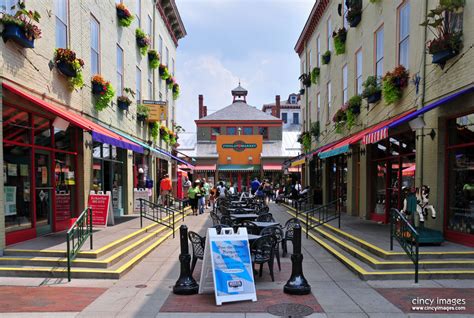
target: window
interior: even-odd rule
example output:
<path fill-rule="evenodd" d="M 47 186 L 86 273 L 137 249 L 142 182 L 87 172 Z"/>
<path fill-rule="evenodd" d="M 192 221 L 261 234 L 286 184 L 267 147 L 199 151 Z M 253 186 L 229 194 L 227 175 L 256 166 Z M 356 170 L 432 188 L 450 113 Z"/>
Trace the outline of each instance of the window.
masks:
<path fill-rule="evenodd" d="M 237 130 L 236 127 L 227 127 L 227 135 L 236 135 Z"/>
<path fill-rule="evenodd" d="M 376 32 L 375 35 L 375 74 L 377 78 L 381 78 L 383 75 L 383 69 L 384 49 L 383 45 L 384 37 L 384 29 L 382 25 Z"/>
<path fill-rule="evenodd" d="M 12 15 L 14 15 L 17 9 L 16 6 L 18 2 L 17 0 L 0 0 L 0 12 Z"/>
<path fill-rule="evenodd" d="M 332 101 L 332 91 L 331 84 L 330 80 L 327 84 L 327 97 L 328 107 L 326 117 L 327 117 L 326 120 L 329 121 L 331 111 Z"/>
<path fill-rule="evenodd" d="M 356 93 L 357 95 L 361 95 L 362 93 L 362 62 L 363 64 L 362 57 L 362 49 L 359 49 L 356 54 Z"/>
<path fill-rule="evenodd" d="M 308 70 L 311 71 L 312 69 L 312 63 L 311 48 L 308 53 L 308 67 L 309 65 Z"/>
<path fill-rule="evenodd" d="M 135 95 L 136 93 L 136 98 L 137 104 L 139 104 L 141 99 L 141 74 L 141 70 L 137 65 L 136 70 L 136 90 Z"/>
<path fill-rule="evenodd" d="M 147 31 L 147 32 L 150 38 L 151 42 L 151 43 L 150 47 L 154 47 L 152 46 L 153 42 L 153 21 L 151 16 L 149 15 L 148 14 Z"/>
<path fill-rule="evenodd" d="M 317 119 L 319 122 L 320 118 L 320 105 L 321 107 L 320 100 L 320 93 L 317 93 L 317 99 L 316 97 L 317 107 Z"/>
<path fill-rule="evenodd" d="M 175 73 L 175 62 L 174 58 L 172 58 L 172 62 L 171 66 L 172 70 L 171 70 L 174 77 Z"/>
<path fill-rule="evenodd" d="M 259 134 L 263 136 L 263 139 L 268 139 L 268 127 L 260 127 L 258 128 Z"/>
<path fill-rule="evenodd" d="M 408 69 L 409 67 L 409 31 L 410 23 L 409 25 L 410 11 L 410 5 L 407 1 L 399 8 L 398 13 L 399 34 L 398 35 L 398 63 Z"/>
<path fill-rule="evenodd" d="M 246 135 L 253 135 L 253 127 L 243 127 L 243 134 Z"/>
<path fill-rule="evenodd" d="M 119 96 L 122 95 L 123 91 L 123 80 L 124 76 L 123 69 L 124 68 L 123 63 L 124 59 L 123 54 L 123 50 L 117 43 L 117 93 Z"/>
<path fill-rule="evenodd" d="M 298 125 L 299 125 L 299 113 L 293 113 L 293 124 Z"/>
<path fill-rule="evenodd" d="M 295 95 L 291 95 L 290 98 L 290 104 L 296 104 L 297 102 L 297 96 Z"/>
<path fill-rule="evenodd" d="M 327 47 L 329 51 L 332 51 L 332 40 L 331 42 L 332 36 L 332 29 L 331 18 L 328 18 L 327 23 Z"/>
<path fill-rule="evenodd" d="M 91 17 L 91 74 L 100 74 L 100 45 L 99 43 L 100 39 L 100 25 L 98 21 L 92 16 Z"/>
<path fill-rule="evenodd" d="M 288 120 L 288 116 L 287 116 L 288 114 L 284 112 L 280 115 L 282 115 L 282 119 L 283 123 L 284 123 L 286 124 Z"/>
<path fill-rule="evenodd" d="M 56 22 L 56 48 L 67 48 L 68 38 L 68 34 L 67 36 L 68 30 L 68 0 L 55 0 Z"/>
<path fill-rule="evenodd" d="M 347 17 L 348 9 L 346 1 L 343 1 L 344 5 L 342 6 L 343 12 L 343 25 L 346 30 L 350 29 L 349 28 L 349 24 L 347 20 Z"/>
<path fill-rule="evenodd" d="M 159 37 L 159 41 L 158 45 L 160 60 L 163 58 L 163 54 L 162 56 L 163 50 L 163 40 L 160 34 Z M 160 97 L 161 99 L 162 82 L 161 77 L 157 78 L 159 79 L 158 83 L 159 87 L 159 91 Z"/>
<path fill-rule="evenodd" d="M 141 19 L 140 21 L 141 13 L 141 0 L 136 0 L 136 5 L 135 9 L 136 9 L 135 13 L 137 24 L 138 27 L 141 28 Z"/>
<path fill-rule="evenodd" d="M 216 140 L 216 136 L 220 135 L 220 129 L 221 131 L 220 127 L 211 127 L 211 140 Z"/>
<path fill-rule="evenodd" d="M 169 51 L 168 47 L 165 47 L 165 58 L 166 66 L 169 66 Z"/>
<path fill-rule="evenodd" d="M 348 69 L 347 64 L 343 66 L 342 73 L 342 79 L 343 95 L 342 93 L 343 99 L 343 104 L 347 102 L 348 100 Z"/>
<path fill-rule="evenodd" d="M 316 66 L 319 67 L 320 67 L 321 59 L 321 52 L 320 41 L 320 37 L 318 34 L 316 41 Z"/>
<path fill-rule="evenodd" d="M 153 72 L 149 67 L 148 70 L 148 77 L 147 81 L 148 85 L 148 98 L 152 100 L 153 98 Z"/>

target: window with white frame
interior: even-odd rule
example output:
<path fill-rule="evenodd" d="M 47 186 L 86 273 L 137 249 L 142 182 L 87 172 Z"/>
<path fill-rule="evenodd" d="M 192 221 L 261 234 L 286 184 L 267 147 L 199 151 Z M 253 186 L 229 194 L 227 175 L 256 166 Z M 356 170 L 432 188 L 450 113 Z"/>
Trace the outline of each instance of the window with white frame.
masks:
<path fill-rule="evenodd" d="M 317 107 L 317 119 L 319 122 L 320 118 L 320 110 L 321 106 L 320 101 L 320 93 L 317 93 L 316 99 Z"/>
<path fill-rule="evenodd" d="M 68 0 L 55 0 L 56 27 L 56 48 L 68 48 Z"/>
<path fill-rule="evenodd" d="M 332 40 L 331 42 L 332 36 L 332 26 L 331 19 L 330 17 L 327 21 L 327 47 L 329 51 L 332 51 Z"/>
<path fill-rule="evenodd" d="M 282 117 L 281 118 L 284 124 L 285 122 L 285 125 L 288 121 L 288 114 L 286 112 L 282 112 L 281 115 Z"/>
<path fill-rule="evenodd" d="M 91 67 L 91 74 L 100 74 L 100 42 L 99 44 L 100 38 L 100 25 L 98 21 L 96 20 L 94 16 L 91 16 L 91 63 L 90 61 Z"/>
<path fill-rule="evenodd" d="M 293 124 L 295 125 L 299 125 L 299 113 L 295 112 L 293 114 Z"/>
<path fill-rule="evenodd" d="M 376 31 L 375 40 L 376 41 L 375 45 L 376 49 L 375 70 L 375 74 L 377 78 L 379 78 L 383 76 L 383 70 L 384 48 L 383 44 L 384 40 L 384 30 L 383 26 Z"/>
<path fill-rule="evenodd" d="M 347 64 L 343 66 L 342 71 L 342 84 L 343 90 L 342 94 L 343 98 L 343 104 L 345 104 L 348 100 L 348 69 Z"/>
<path fill-rule="evenodd" d="M 149 15 L 148 14 L 147 25 L 147 32 L 151 41 L 151 43 L 150 47 L 154 47 L 152 46 L 153 42 L 153 21 L 151 16 Z"/>
<path fill-rule="evenodd" d="M 4 13 L 8 14 L 13 15 L 16 13 L 17 9 L 18 0 L 0 0 L 0 13 Z"/>
<path fill-rule="evenodd" d="M 175 62 L 174 58 L 172 58 L 171 69 L 172 67 L 172 73 L 174 77 L 175 74 Z"/>
<path fill-rule="evenodd" d="M 320 67 L 321 59 L 321 52 L 320 41 L 320 37 L 318 34 L 316 41 L 316 66 L 319 67 Z"/>
<path fill-rule="evenodd" d="M 165 47 L 165 58 L 166 66 L 169 66 L 169 51 L 168 47 Z"/>
<path fill-rule="evenodd" d="M 139 104 L 141 100 L 141 88 L 142 82 L 141 84 L 141 79 L 142 73 L 141 75 L 141 70 L 137 65 L 136 70 L 136 100 L 137 104 Z"/>
<path fill-rule="evenodd" d="M 117 62 L 116 60 L 117 66 L 116 65 L 117 71 L 117 92 L 118 96 L 122 95 L 123 91 L 124 68 L 124 62 L 123 49 L 117 43 Z"/>
<path fill-rule="evenodd" d="M 398 12 L 399 28 L 399 33 L 398 37 L 399 41 L 398 46 L 398 63 L 408 69 L 409 67 L 409 31 L 410 25 L 409 21 L 410 17 L 410 3 L 406 2 L 400 7 Z"/>
<path fill-rule="evenodd" d="M 356 79 L 355 77 L 356 85 L 356 93 L 357 95 L 361 95 L 362 93 L 362 62 L 363 64 L 362 55 L 362 49 L 359 49 L 356 54 Z"/>
<path fill-rule="evenodd" d="M 308 70 L 311 71 L 312 69 L 312 63 L 311 48 L 308 53 L 308 63 L 309 67 Z"/>
<path fill-rule="evenodd" d="M 149 68 L 148 69 L 148 77 L 147 81 L 148 91 L 148 98 L 152 100 L 153 98 L 153 70 Z"/>
<path fill-rule="evenodd" d="M 134 0 L 136 1 L 135 12 L 135 16 L 138 28 L 141 28 L 141 0 Z"/>
<path fill-rule="evenodd" d="M 331 111 L 332 101 L 332 89 L 330 80 L 327 84 L 327 114 L 326 118 L 328 122 L 329 120 Z"/>
<path fill-rule="evenodd" d="M 344 5 L 343 3 L 343 25 L 346 30 L 350 29 L 349 28 L 349 24 L 347 20 L 347 17 L 348 9 L 346 1 L 343 1 Z"/>

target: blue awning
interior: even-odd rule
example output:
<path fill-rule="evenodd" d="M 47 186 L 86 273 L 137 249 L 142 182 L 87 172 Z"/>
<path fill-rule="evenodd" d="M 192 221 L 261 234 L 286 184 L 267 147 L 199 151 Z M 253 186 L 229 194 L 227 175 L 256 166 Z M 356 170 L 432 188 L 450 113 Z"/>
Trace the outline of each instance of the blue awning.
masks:
<path fill-rule="evenodd" d="M 170 158 L 170 156 L 167 156 L 157 150 L 146 143 L 134 137 L 115 129 L 109 127 L 108 129 L 109 129 L 113 131 L 119 135 L 130 140 L 131 141 L 136 143 L 140 145 L 145 149 L 149 150 L 152 155 L 166 160 Z"/>
<path fill-rule="evenodd" d="M 160 148 L 154 148 L 158 151 L 170 157 L 178 162 L 182 163 L 190 167 L 194 168 L 194 165 L 184 160 L 179 158 L 164 150 Z"/>

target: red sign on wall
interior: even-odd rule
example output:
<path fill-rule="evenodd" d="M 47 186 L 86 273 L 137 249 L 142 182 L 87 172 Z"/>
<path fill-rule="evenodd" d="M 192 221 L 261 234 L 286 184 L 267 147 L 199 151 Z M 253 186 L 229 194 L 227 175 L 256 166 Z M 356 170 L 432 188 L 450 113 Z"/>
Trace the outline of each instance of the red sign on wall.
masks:
<path fill-rule="evenodd" d="M 70 219 L 71 215 L 71 194 L 69 193 L 56 193 L 56 221 L 64 221 Z"/>
<path fill-rule="evenodd" d="M 98 194 L 89 194 L 88 206 L 92 209 L 92 220 L 93 226 L 100 226 L 107 227 L 107 220 L 109 212 L 110 199 L 110 195 Z"/>

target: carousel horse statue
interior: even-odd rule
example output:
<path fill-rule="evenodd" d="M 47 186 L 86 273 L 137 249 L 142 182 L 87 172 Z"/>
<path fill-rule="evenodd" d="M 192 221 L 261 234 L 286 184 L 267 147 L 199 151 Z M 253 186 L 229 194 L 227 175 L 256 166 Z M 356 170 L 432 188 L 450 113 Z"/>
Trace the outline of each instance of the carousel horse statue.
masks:
<path fill-rule="evenodd" d="M 424 223 L 426 217 L 431 210 L 431 217 L 436 220 L 436 211 L 433 206 L 429 204 L 430 187 L 424 184 L 421 188 L 416 188 L 415 195 L 411 192 L 408 191 L 404 200 L 402 212 L 405 216 L 415 212 L 418 214 L 420 223 Z"/>

